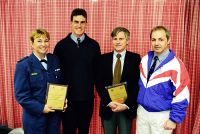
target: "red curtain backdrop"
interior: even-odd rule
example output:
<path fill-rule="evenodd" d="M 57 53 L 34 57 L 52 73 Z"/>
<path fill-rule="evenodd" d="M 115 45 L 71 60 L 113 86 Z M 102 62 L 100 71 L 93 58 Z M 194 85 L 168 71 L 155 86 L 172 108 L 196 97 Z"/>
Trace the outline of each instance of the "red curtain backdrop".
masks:
<path fill-rule="evenodd" d="M 16 62 L 23 57 L 31 53 L 30 43 L 28 38 L 31 31 L 36 28 L 45 28 L 50 32 L 51 38 L 50 43 L 51 45 L 50 52 L 52 52 L 56 43 L 70 32 L 70 15 L 72 10 L 77 7 L 86 8 L 88 15 L 88 23 L 87 32 L 89 36 L 97 40 L 100 44 L 102 53 L 112 51 L 112 47 L 110 33 L 117 26 L 123 26 L 129 29 L 131 34 L 128 50 L 140 53 L 143 57 L 150 49 L 149 33 L 152 27 L 159 25 L 165 25 L 171 31 L 171 42 L 170 46 L 185 64 L 189 72 L 191 80 L 191 91 L 190 105 L 187 111 L 187 115 L 183 123 L 177 126 L 177 128 L 173 133 L 180 134 L 200 134 L 200 78 L 200 27 L 200 0 L 1 0 L 0 3 L 0 83 L 0 124 L 3 124 L 13 128 L 22 127 L 21 116 L 22 108 L 16 103 L 13 92 L 13 79 Z M 99 99 L 97 93 L 95 96 L 95 104 L 93 117 L 91 123 L 90 134 L 101 134 L 103 133 L 100 119 L 98 115 L 99 107 Z M 135 133 L 135 121 L 134 119 L 133 128 L 133 134 Z"/>

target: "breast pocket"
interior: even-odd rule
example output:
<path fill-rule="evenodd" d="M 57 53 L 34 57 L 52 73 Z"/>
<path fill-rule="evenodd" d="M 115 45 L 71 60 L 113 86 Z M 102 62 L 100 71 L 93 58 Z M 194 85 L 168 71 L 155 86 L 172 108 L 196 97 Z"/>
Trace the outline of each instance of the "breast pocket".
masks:
<path fill-rule="evenodd" d="M 61 71 L 59 67 L 57 70 L 56 68 L 54 72 L 56 77 L 56 78 L 60 78 L 61 76 Z"/>
<path fill-rule="evenodd" d="M 43 77 L 41 73 L 39 72 L 32 72 L 30 75 L 30 84 L 33 89 L 37 89 L 42 86 L 41 82 L 43 81 Z"/>
<path fill-rule="evenodd" d="M 54 83 L 58 83 L 60 81 L 61 77 L 61 72 L 59 68 L 55 69 L 50 71 L 52 72 L 48 72 L 48 81 Z"/>

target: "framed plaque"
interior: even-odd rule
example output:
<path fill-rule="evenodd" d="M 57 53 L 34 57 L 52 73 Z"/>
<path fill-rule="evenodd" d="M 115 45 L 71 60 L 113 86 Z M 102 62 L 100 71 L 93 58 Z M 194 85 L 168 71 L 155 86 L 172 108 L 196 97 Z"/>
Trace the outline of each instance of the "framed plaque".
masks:
<path fill-rule="evenodd" d="M 126 101 L 127 97 L 126 86 L 126 82 L 122 83 L 121 83 L 106 87 L 106 88 L 108 91 L 110 97 L 112 101 L 119 102 L 120 103 L 124 103 Z"/>
<path fill-rule="evenodd" d="M 47 88 L 46 103 L 49 106 L 53 109 L 56 110 L 60 110 L 62 111 L 64 107 L 65 103 L 66 96 L 67 94 L 67 90 L 68 86 L 67 85 L 63 85 L 57 84 L 48 83 Z"/>

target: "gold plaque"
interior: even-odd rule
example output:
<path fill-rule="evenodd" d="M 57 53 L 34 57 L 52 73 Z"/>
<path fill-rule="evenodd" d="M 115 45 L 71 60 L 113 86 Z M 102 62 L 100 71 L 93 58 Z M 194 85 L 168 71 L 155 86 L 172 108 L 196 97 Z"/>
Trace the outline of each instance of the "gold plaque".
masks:
<path fill-rule="evenodd" d="M 125 82 L 123 83 L 122 83 L 106 87 L 106 88 L 108 91 L 110 97 L 112 101 L 116 102 L 123 103 L 126 101 L 127 97 L 126 86 L 126 82 Z"/>
<path fill-rule="evenodd" d="M 67 93 L 67 89 L 68 87 L 67 85 L 63 85 L 57 84 L 48 83 L 47 90 L 46 100 L 46 104 L 52 108 L 52 109 L 57 110 L 62 110 L 64 109 L 65 101 Z"/>

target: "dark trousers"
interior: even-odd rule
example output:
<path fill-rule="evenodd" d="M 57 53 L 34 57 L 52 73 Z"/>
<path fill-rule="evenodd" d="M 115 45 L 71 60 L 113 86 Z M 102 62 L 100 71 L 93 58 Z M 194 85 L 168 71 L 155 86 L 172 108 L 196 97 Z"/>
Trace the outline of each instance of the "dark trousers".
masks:
<path fill-rule="evenodd" d="M 118 112 L 120 113 L 113 113 L 111 118 L 108 120 L 106 120 L 102 119 L 102 122 L 104 130 L 104 134 L 116 134 L 116 133 L 118 129 L 118 134 L 131 134 L 132 120 L 132 119 L 127 118 L 125 114 L 122 112 Z"/>
<path fill-rule="evenodd" d="M 13 129 L 6 127 L 8 126 L 2 125 L 0 125 L 0 134 L 7 134 Z"/>
<path fill-rule="evenodd" d="M 24 111 L 23 114 L 23 124 L 24 134 L 60 134 L 60 125 L 61 121 L 60 112 L 52 112 L 45 114 L 38 115 L 38 116 L 28 112 Z"/>
<path fill-rule="evenodd" d="M 76 134 L 76 133 L 78 129 L 78 134 L 89 134 L 89 129 L 91 118 L 92 118 L 93 108 L 94 103 L 93 100 L 91 101 L 87 101 L 73 102 L 69 102 L 66 110 L 63 114 L 62 116 L 63 134 Z"/>

